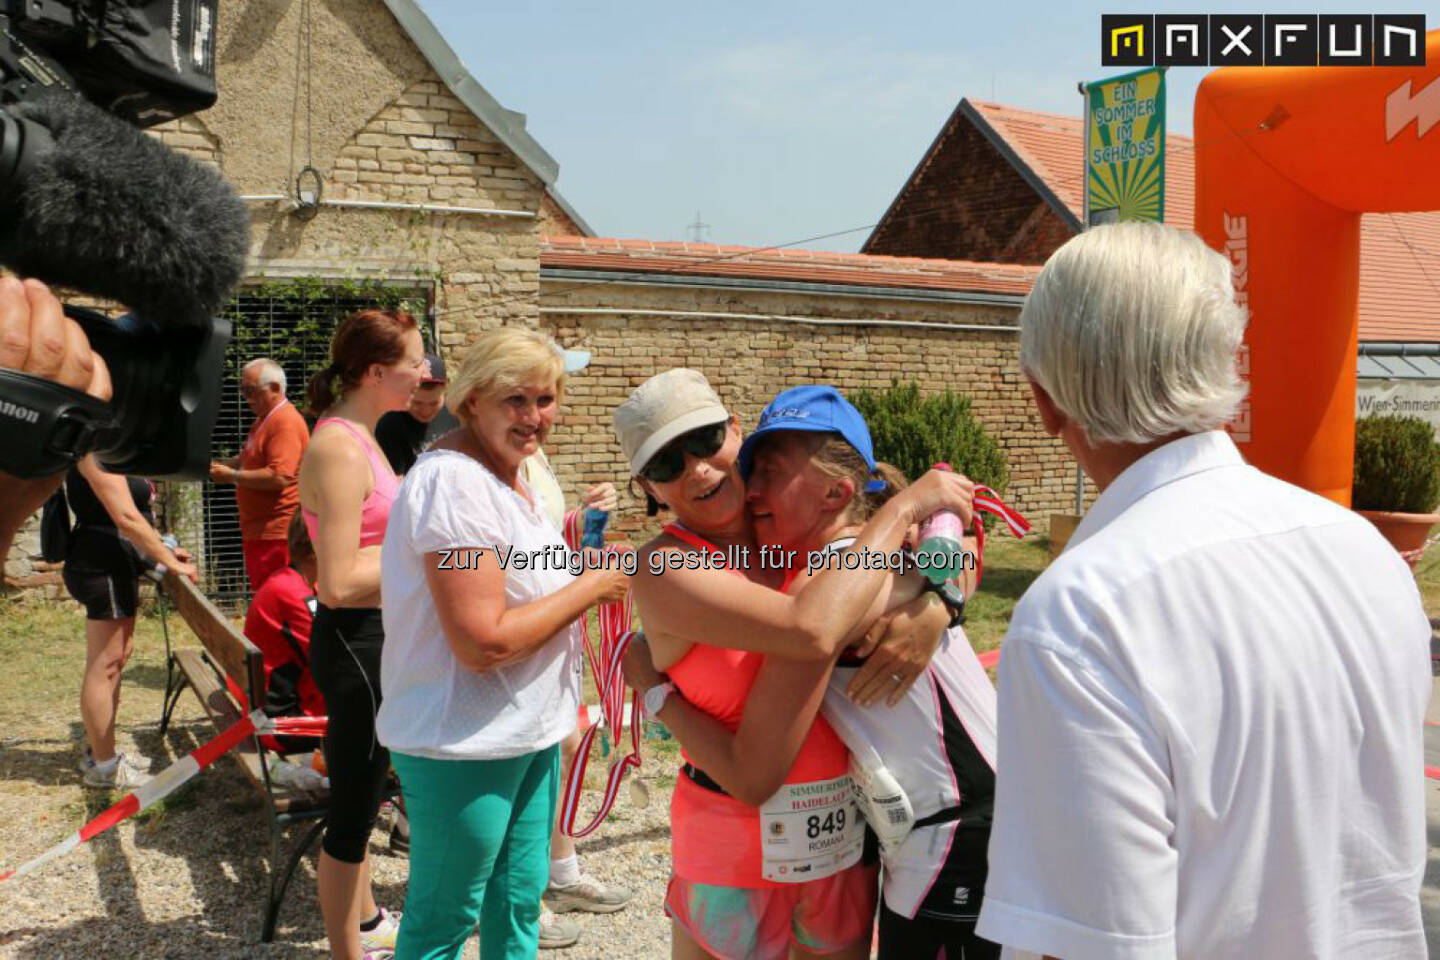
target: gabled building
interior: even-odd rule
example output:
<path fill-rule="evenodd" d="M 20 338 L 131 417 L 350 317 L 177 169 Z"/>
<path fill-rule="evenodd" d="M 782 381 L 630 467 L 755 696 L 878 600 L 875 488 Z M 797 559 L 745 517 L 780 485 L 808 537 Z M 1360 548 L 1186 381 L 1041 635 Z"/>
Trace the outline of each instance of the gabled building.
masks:
<path fill-rule="evenodd" d="M 1052 251 L 1083 228 L 1083 123 L 1080 117 L 1039 112 L 963 98 L 861 249 L 864 253 L 1042 264 Z M 1360 412 L 1388 409 L 1375 403 L 1382 397 L 1392 410 L 1428 416 L 1440 429 L 1440 211 L 1403 214 L 1369 214 L 1362 217 L 1359 322 Z M 1164 221 L 1185 230 L 1193 228 L 1195 154 L 1205 147 L 1186 136 L 1167 136 Z"/>

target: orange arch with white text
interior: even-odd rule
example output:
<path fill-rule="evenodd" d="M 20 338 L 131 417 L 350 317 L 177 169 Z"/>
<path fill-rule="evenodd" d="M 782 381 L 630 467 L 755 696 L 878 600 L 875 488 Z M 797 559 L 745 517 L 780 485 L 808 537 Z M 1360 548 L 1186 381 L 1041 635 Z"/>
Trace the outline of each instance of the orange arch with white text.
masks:
<path fill-rule="evenodd" d="M 1361 213 L 1440 210 L 1440 29 L 1427 34 L 1427 67 L 1232 68 L 1217 70 L 1201 81 L 1195 105 L 1195 229 L 1209 244 L 1231 257 L 1237 294 L 1251 311 L 1241 363 L 1250 383 L 1250 397 L 1230 430 L 1246 459 L 1256 467 L 1348 506 L 1352 479 Z M 1440 276 L 1440 254 L 1420 250 L 1416 255 L 1432 258 L 1431 276 Z"/>

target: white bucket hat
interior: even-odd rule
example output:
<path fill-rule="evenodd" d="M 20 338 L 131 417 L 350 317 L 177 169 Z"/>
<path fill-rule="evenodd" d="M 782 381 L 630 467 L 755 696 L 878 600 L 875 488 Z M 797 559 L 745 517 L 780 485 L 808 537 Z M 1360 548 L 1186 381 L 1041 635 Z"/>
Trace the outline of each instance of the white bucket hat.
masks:
<path fill-rule="evenodd" d="M 638 387 L 614 412 L 614 428 L 633 475 L 637 475 L 655 454 L 673 439 L 697 428 L 727 421 L 730 416 L 702 373 L 688 368 L 675 368 L 653 376 Z"/>

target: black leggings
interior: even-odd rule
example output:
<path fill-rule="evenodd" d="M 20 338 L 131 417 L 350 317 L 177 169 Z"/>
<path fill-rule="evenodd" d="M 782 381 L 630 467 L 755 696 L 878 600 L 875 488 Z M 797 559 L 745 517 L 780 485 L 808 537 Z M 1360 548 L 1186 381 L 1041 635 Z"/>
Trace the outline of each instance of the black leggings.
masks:
<path fill-rule="evenodd" d="M 879 960 L 933 960 L 939 956 L 949 960 L 999 960 L 1002 947 L 975 935 L 987 874 L 987 852 L 990 830 L 987 826 L 955 829 L 942 870 L 911 920 L 891 910 L 882 895 L 879 924 Z"/>
<path fill-rule="evenodd" d="M 941 920 L 918 916 L 911 920 L 889 909 L 882 901 L 879 922 L 879 960 L 999 960 L 1002 947 L 976 935 L 977 920 Z"/>
<path fill-rule="evenodd" d="M 332 609 L 320 604 L 313 620 L 310 644 L 310 661 L 314 680 L 326 703 L 328 725 L 323 747 L 330 783 L 331 801 L 321 848 L 335 860 L 356 865 L 364 861 L 371 832 L 384 796 L 390 762 L 388 750 L 379 744 L 374 726 L 381 698 L 379 678 L 383 632 L 380 609 Z"/>

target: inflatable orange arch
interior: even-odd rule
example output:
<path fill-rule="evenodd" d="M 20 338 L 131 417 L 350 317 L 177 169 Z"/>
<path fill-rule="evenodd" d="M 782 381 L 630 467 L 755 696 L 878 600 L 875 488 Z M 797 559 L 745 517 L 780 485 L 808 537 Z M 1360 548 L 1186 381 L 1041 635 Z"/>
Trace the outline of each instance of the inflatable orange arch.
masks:
<path fill-rule="evenodd" d="M 1195 111 L 1195 229 L 1208 243 L 1231 259 L 1237 296 L 1251 311 L 1240 366 L 1250 381 L 1249 399 L 1229 429 L 1247 460 L 1256 467 L 1348 506 L 1352 479 L 1361 213 L 1440 210 L 1440 30 L 1428 32 L 1426 67 L 1224 68 L 1205 77 L 1197 91 Z M 1440 283 L 1440 251 L 1422 250 L 1431 277 Z"/>

